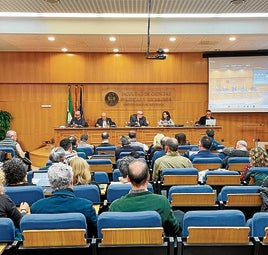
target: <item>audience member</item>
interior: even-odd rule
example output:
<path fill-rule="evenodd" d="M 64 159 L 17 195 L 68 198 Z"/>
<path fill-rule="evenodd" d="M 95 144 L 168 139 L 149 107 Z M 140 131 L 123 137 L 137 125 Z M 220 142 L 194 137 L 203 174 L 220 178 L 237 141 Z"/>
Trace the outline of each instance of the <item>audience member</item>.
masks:
<path fill-rule="evenodd" d="M 49 155 L 49 160 L 53 163 L 58 163 L 60 162 L 64 163 L 65 161 L 65 154 L 66 154 L 64 149 L 61 147 L 56 147 L 52 149 Z"/>
<path fill-rule="evenodd" d="M 88 184 L 91 182 L 91 178 L 90 167 L 86 161 L 82 158 L 81 157 L 77 157 L 73 159 L 72 159 L 70 163 L 71 168 L 72 166 L 73 174 L 73 185 L 81 185 Z"/>
<path fill-rule="evenodd" d="M 162 170 L 165 168 L 184 168 L 193 167 L 192 163 L 188 158 L 181 156 L 178 152 L 178 143 L 177 139 L 173 138 L 169 138 L 166 140 L 166 144 L 165 149 L 166 155 L 163 156 L 157 159 L 154 164 L 152 180 L 157 181 L 161 179 Z"/>
<path fill-rule="evenodd" d="M 128 170 L 129 164 L 135 160 L 136 160 L 135 157 L 129 156 L 127 156 L 120 159 L 119 158 L 118 167 L 120 171 L 121 176 L 119 178 L 119 182 L 122 183 L 128 183 L 129 181 L 127 177 L 128 175 Z"/>
<path fill-rule="evenodd" d="M 18 157 L 22 158 L 25 164 L 27 164 L 28 168 L 28 170 L 31 170 L 31 163 L 30 159 L 29 152 L 26 151 L 26 152 L 23 151 L 20 145 L 17 141 L 18 139 L 16 131 L 10 130 L 8 130 L 6 134 L 6 136 L 4 140 L 0 141 L 0 147 L 5 147 L 14 149 L 16 157 Z"/>
<path fill-rule="evenodd" d="M 137 114 L 134 114 L 130 116 L 130 126 L 133 127 L 137 127 L 148 126 L 149 124 L 149 122 L 147 121 L 145 116 L 144 116 L 142 111 L 137 111 Z"/>
<path fill-rule="evenodd" d="M 199 142 L 199 151 L 195 154 L 193 154 L 188 158 L 193 162 L 194 159 L 199 158 L 219 158 L 218 154 L 216 153 L 212 153 L 210 150 L 212 144 L 212 140 L 211 138 L 207 136 L 203 136 Z"/>
<path fill-rule="evenodd" d="M 132 212 L 153 210 L 159 213 L 161 217 L 164 230 L 167 236 L 175 235 L 179 234 L 179 225 L 177 220 L 172 210 L 169 202 L 165 196 L 160 195 L 152 193 L 147 189 L 148 183 L 150 179 L 149 170 L 147 164 L 144 162 L 139 160 L 135 160 L 129 164 L 128 171 L 128 179 L 131 183 L 131 188 L 130 192 L 126 195 L 114 201 L 110 206 L 109 211 L 115 211 Z"/>
<path fill-rule="evenodd" d="M 16 240 L 21 240 L 21 234 L 19 230 L 20 221 L 23 216 L 29 212 L 29 206 L 27 202 L 21 202 L 21 203 L 18 210 L 16 206 L 16 205 L 10 198 L 10 197 L 5 194 L 4 190 L 5 180 L 5 176 L 4 172 L 0 169 L 0 217 L 3 218 L 10 218 L 13 222 L 16 229 Z"/>
<path fill-rule="evenodd" d="M 130 145 L 133 146 L 137 146 L 141 148 L 141 151 L 142 149 L 145 153 L 146 152 L 148 151 L 148 147 L 147 145 L 137 141 L 136 138 L 136 132 L 135 130 L 131 130 L 129 131 Z"/>
<path fill-rule="evenodd" d="M 65 151 L 65 158 L 67 163 L 69 164 L 71 160 L 75 157 L 77 157 L 77 152 L 73 150 L 71 140 L 70 142 L 69 138 L 65 138 L 60 141 L 60 147 L 62 147 Z"/>
<path fill-rule="evenodd" d="M 111 118 L 107 117 L 105 112 L 104 111 L 101 115 L 101 118 L 97 119 L 96 124 L 95 122 L 95 127 L 104 128 L 110 127 L 114 127 L 116 126 L 115 122 L 113 122 Z"/>
<path fill-rule="evenodd" d="M 219 145 L 221 145 L 221 143 L 215 140 L 214 136 L 215 134 L 213 129 L 209 129 L 207 130 L 206 131 L 206 135 L 212 139 L 212 144 L 210 148 L 210 150 L 218 150 Z"/>
<path fill-rule="evenodd" d="M 209 119 L 214 119 L 214 117 L 212 117 L 212 113 L 211 110 L 207 110 L 206 113 L 206 115 L 201 117 L 199 120 L 199 121 L 196 122 L 196 126 L 197 125 L 205 126 L 206 124 L 206 120 Z"/>
<path fill-rule="evenodd" d="M 262 185 L 262 184 L 264 180 L 267 176 L 267 174 L 249 169 L 252 167 L 268 167 L 268 155 L 265 149 L 261 147 L 254 147 L 256 148 L 252 148 L 249 152 L 250 163 L 246 165 L 241 175 L 241 179 L 240 179 L 242 184 L 249 184 L 250 182 L 251 177 L 253 177 L 254 181 L 253 185 L 258 185 L 258 186 Z"/>
<path fill-rule="evenodd" d="M 105 147 L 116 146 L 113 144 L 109 143 L 109 134 L 107 132 L 103 132 L 101 135 L 102 142 L 97 146 L 96 145 L 96 149 L 98 147 Z"/>
<path fill-rule="evenodd" d="M 175 134 L 175 138 L 177 139 L 179 147 L 181 145 L 190 145 L 190 142 L 186 139 L 186 135 L 183 133 L 177 133 L 179 134 Z"/>
<path fill-rule="evenodd" d="M 219 157 L 223 158 L 222 159 L 222 163 L 221 168 L 226 168 L 227 164 L 228 158 L 233 157 L 249 157 L 249 153 L 247 149 L 247 142 L 243 140 L 239 140 L 238 142 L 237 140 L 236 147 L 234 148 L 230 147 L 228 148 L 224 148 L 222 152 L 219 153 Z"/>
<path fill-rule="evenodd" d="M 127 136 L 122 136 L 120 139 L 121 146 L 116 148 L 115 151 L 115 156 L 116 160 L 118 160 L 121 152 L 127 152 L 138 151 L 141 149 L 137 146 L 131 146 L 130 143 L 130 138 Z"/>
<path fill-rule="evenodd" d="M 69 139 L 72 144 L 72 149 L 77 152 L 78 150 L 79 152 L 78 146 L 78 142 L 76 136 L 72 135 L 68 137 L 70 138 Z"/>
<path fill-rule="evenodd" d="M 159 158 L 165 155 L 166 155 L 165 148 L 167 139 L 169 139 L 169 137 L 163 137 L 160 142 L 161 144 L 162 149 L 160 150 L 155 151 L 151 161 L 150 168 L 152 170 L 153 170 L 155 161 Z"/>
<path fill-rule="evenodd" d="M 72 118 L 72 120 L 70 122 L 69 126 L 74 127 L 86 127 L 87 125 L 84 118 L 81 115 L 80 111 L 75 111 L 74 118 Z"/>
<path fill-rule="evenodd" d="M 152 159 L 153 156 L 156 151 L 158 151 L 162 150 L 161 139 L 165 136 L 162 134 L 156 134 L 154 137 L 152 145 L 151 144 L 147 152 L 146 156 L 149 166 L 150 166 Z"/>
<path fill-rule="evenodd" d="M 268 212 L 268 177 L 266 177 L 263 182 L 259 190 L 262 201 L 261 212 Z"/>
<path fill-rule="evenodd" d="M 9 186 L 23 186 L 34 185 L 27 182 L 27 165 L 23 163 L 23 162 L 21 159 L 14 157 L 10 159 L 5 161 L 2 167 L 3 171 L 5 175 L 6 181 L 6 185 Z"/>
<path fill-rule="evenodd" d="M 175 125 L 174 124 L 173 120 L 172 120 L 169 112 L 167 111 L 163 111 L 162 114 L 162 116 L 159 122 L 158 121 L 158 126 L 166 127 L 170 127 Z"/>
<path fill-rule="evenodd" d="M 34 203 L 31 207 L 31 213 L 36 214 L 40 214 L 45 213 L 47 214 L 79 212 L 85 215 L 87 223 L 87 231 L 88 237 L 97 236 L 97 216 L 92 202 L 86 199 L 76 197 L 73 192 L 73 173 L 72 169 L 69 165 L 61 163 L 56 163 L 49 167 L 48 174 L 49 181 L 51 186 L 54 190 L 51 196 L 41 199 Z"/>
<path fill-rule="evenodd" d="M 86 134 L 82 134 L 80 138 L 80 140 L 78 144 L 78 148 L 81 148 L 90 147 L 94 153 L 94 146 L 88 143 L 88 135 Z"/>

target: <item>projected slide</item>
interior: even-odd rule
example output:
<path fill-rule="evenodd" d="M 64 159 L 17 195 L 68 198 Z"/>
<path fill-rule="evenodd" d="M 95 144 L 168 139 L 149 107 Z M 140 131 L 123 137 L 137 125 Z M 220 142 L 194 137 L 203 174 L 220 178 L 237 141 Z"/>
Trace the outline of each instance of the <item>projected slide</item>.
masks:
<path fill-rule="evenodd" d="M 209 108 L 214 112 L 268 112 L 268 56 L 255 56 L 253 57 L 231 57 L 209 58 Z"/>

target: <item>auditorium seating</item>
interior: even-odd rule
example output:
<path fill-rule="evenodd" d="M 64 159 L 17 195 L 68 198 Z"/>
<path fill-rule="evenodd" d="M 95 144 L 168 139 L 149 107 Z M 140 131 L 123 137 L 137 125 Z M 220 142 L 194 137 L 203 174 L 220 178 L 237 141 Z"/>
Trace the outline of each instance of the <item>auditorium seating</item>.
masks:
<path fill-rule="evenodd" d="M 85 216 L 80 213 L 64 213 L 60 214 L 28 214 L 23 217 L 20 223 L 20 227 L 24 238 L 23 243 L 19 248 L 18 253 L 21 254 L 40 254 L 38 255 L 47 254 L 92 254 L 90 243 L 86 240 L 86 232 L 87 226 Z"/>
<path fill-rule="evenodd" d="M 97 245 L 98 255 L 121 255 L 126 254 L 130 255 L 145 254 L 159 254 L 163 255 L 174 254 L 174 246 L 173 238 L 162 238 L 163 230 L 160 215 L 154 211 L 145 211 L 141 212 L 105 212 L 100 215 L 98 221 L 98 236 Z"/>
<path fill-rule="evenodd" d="M 88 184 L 84 185 L 77 185 L 73 186 L 73 189 L 74 193 L 77 197 L 84 198 L 88 200 L 89 200 L 95 204 L 97 204 L 101 202 L 100 197 L 100 191 L 98 186 L 94 184 Z"/>
<path fill-rule="evenodd" d="M 106 147 L 96 147 L 95 150 L 96 154 L 100 154 L 98 155 L 105 154 L 111 154 L 115 155 L 115 152 L 116 146 L 108 146 Z"/>
<path fill-rule="evenodd" d="M 227 167 L 225 167 L 229 170 L 241 172 L 244 170 L 245 166 L 249 164 L 249 157 L 229 157 L 227 161 Z"/>
<path fill-rule="evenodd" d="M 198 171 L 207 170 L 212 170 L 219 169 L 221 166 L 222 161 L 221 158 L 215 157 L 213 158 L 194 158 L 193 161 L 193 167 L 195 167 Z"/>
<path fill-rule="evenodd" d="M 112 174 L 113 169 L 113 165 L 111 160 L 109 159 L 86 159 L 87 162 L 90 166 L 90 171 L 93 172 L 99 172 L 97 171 L 106 172 Z"/>
<path fill-rule="evenodd" d="M 252 217 L 254 213 L 259 212 L 261 207 L 262 201 L 259 193 L 258 192 L 259 186 L 224 186 L 221 191 L 218 195 L 218 200 L 222 209 L 237 209 L 242 211 L 247 219 L 251 218 Z"/>
<path fill-rule="evenodd" d="M 18 245 L 14 242 L 15 238 L 15 227 L 13 221 L 9 218 L 0 218 L 0 253 L 4 255 L 11 255 L 16 254 L 17 246 Z"/>
<path fill-rule="evenodd" d="M 120 170 L 117 168 L 113 170 L 113 180 L 114 182 L 118 182 L 119 181 L 119 177 L 121 176 Z"/>
<path fill-rule="evenodd" d="M 97 184 L 107 184 L 111 181 L 109 181 L 109 177 L 107 173 L 105 172 L 94 172 L 93 176 L 94 180 Z"/>
<path fill-rule="evenodd" d="M 190 211 L 185 214 L 183 221 L 183 237 L 181 242 L 179 237 L 178 250 L 178 254 L 205 255 L 211 254 L 224 255 L 236 255 L 240 254 L 247 255 L 254 255 L 254 245 L 252 241 L 250 241 L 248 235 L 250 228 L 245 225 L 245 218 L 242 212 L 238 210 L 219 210 L 213 211 L 209 210 L 207 211 Z"/>
<path fill-rule="evenodd" d="M 199 149 L 198 146 L 199 145 L 179 145 L 178 147 L 178 151 L 181 155 L 182 154 L 189 150 L 193 150 L 197 151 Z"/>
<path fill-rule="evenodd" d="M 32 204 L 40 199 L 44 198 L 44 192 L 41 186 L 21 186 L 9 187 L 11 186 L 5 187 L 5 192 L 14 202 L 17 206 L 19 206 L 21 202 L 26 202 L 30 205 L 32 205 Z"/>
<path fill-rule="evenodd" d="M 204 209 L 213 210 L 219 209 L 219 205 L 216 202 L 216 194 L 212 187 L 208 185 L 179 185 L 177 186 L 172 186 L 169 191 L 168 195 L 168 199 L 170 202 L 173 210 L 179 209 L 185 212 L 191 210 L 200 210 Z"/>
<path fill-rule="evenodd" d="M 88 157 L 92 155 L 93 155 L 93 150 L 89 147 L 78 147 L 79 152 L 80 151 L 83 151 L 86 155 Z"/>
<path fill-rule="evenodd" d="M 15 150 L 13 148 L 7 147 L 0 147 L 0 151 L 3 151 L 7 153 L 7 158 L 10 158 L 15 156 Z"/>
<path fill-rule="evenodd" d="M 87 159 L 87 157 L 86 153 L 81 151 L 77 151 L 77 156 L 83 158 L 83 159 Z"/>

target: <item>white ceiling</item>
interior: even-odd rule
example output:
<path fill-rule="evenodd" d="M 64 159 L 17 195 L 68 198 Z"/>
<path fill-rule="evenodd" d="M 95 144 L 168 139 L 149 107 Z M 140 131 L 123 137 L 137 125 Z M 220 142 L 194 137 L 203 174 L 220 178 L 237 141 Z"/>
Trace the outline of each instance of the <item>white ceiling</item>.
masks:
<path fill-rule="evenodd" d="M 59 52 L 63 46 L 67 48 L 69 52 L 112 52 L 113 48 L 118 48 L 120 52 L 146 52 L 147 48 L 148 16 L 148 0 L 62 0 L 58 3 L 52 5 L 44 0 L 0 0 L 0 51 L 26 51 Z M 238 6 L 230 4 L 231 0 L 152 0 L 150 33 L 151 45 L 150 49 L 152 53 L 159 48 L 167 48 L 172 52 L 195 52 L 218 51 L 259 50 L 268 48 L 268 0 L 247 0 Z M 176 17 L 177 14 L 208 15 L 211 17 Z M 15 13 L 31 14 L 31 17 L 17 17 Z M 129 17 L 125 19 L 123 15 L 141 14 L 139 18 Z M 56 39 L 53 43 L 46 39 L 52 34 Z M 241 16 L 225 18 L 222 14 L 239 15 Z M 237 41 L 229 42 L 229 36 L 235 36 Z M 117 40 L 113 42 L 108 41 L 110 36 L 115 36 Z M 170 36 L 177 37 L 175 42 L 168 41 Z M 63 14 L 69 14 L 69 17 L 56 17 Z M 104 14 L 109 14 L 115 17 L 104 17 Z M 162 15 L 174 15 L 167 18 Z M 47 17 L 53 13 L 54 17 Z M 256 16 L 251 13 L 258 13 Z"/>

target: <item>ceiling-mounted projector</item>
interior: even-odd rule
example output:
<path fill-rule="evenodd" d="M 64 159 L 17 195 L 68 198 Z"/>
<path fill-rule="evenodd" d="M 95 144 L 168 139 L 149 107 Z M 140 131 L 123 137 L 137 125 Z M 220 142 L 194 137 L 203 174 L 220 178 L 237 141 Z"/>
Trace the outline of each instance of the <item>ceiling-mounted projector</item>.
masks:
<path fill-rule="evenodd" d="M 162 48 L 158 48 L 160 49 L 157 49 L 156 53 L 158 53 L 154 56 L 150 56 L 150 54 L 147 50 L 146 55 L 146 59 L 159 60 L 165 60 L 166 58 L 165 54 L 164 56 L 164 50 Z"/>

